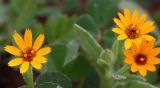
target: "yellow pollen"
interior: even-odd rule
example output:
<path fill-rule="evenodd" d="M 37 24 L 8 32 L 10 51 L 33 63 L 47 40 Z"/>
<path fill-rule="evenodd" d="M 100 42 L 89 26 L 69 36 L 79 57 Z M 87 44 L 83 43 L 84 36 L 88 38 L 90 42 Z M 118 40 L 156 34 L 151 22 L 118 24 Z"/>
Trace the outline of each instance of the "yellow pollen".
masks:
<path fill-rule="evenodd" d="M 140 61 L 144 61 L 144 58 L 140 58 Z"/>
<path fill-rule="evenodd" d="M 26 54 L 24 54 L 24 56 L 26 59 L 28 55 Z"/>
<path fill-rule="evenodd" d="M 31 52 L 33 55 L 35 53 L 33 49 Z"/>

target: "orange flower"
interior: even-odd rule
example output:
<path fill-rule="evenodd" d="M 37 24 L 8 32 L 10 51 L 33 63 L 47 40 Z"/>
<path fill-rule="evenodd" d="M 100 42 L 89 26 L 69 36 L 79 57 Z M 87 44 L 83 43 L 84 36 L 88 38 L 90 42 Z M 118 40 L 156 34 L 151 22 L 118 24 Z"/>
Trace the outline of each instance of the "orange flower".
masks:
<path fill-rule="evenodd" d="M 142 76 L 146 76 L 147 72 L 147 70 L 152 72 L 156 71 L 156 67 L 153 65 L 158 64 L 160 63 L 160 59 L 156 57 L 159 53 L 160 52 L 160 48 L 153 48 L 155 43 L 155 41 L 152 41 L 148 42 L 145 40 L 143 40 L 141 44 L 140 44 L 138 48 L 135 44 L 134 42 L 131 48 L 131 50 L 126 50 L 125 49 L 124 54 L 126 57 L 124 60 L 125 63 L 130 64 L 131 64 L 131 70 L 132 72 L 136 72 L 139 71 Z"/>
<path fill-rule="evenodd" d="M 15 66 L 22 64 L 20 68 L 20 73 L 25 73 L 28 69 L 30 65 L 31 64 L 34 68 L 39 69 L 43 68 L 42 67 L 42 64 L 47 62 L 47 59 L 43 56 L 49 54 L 51 52 L 51 48 L 49 47 L 42 48 L 40 49 L 41 45 L 42 46 L 44 39 L 45 36 L 42 34 L 39 35 L 32 46 L 32 33 L 30 29 L 28 29 L 25 31 L 24 40 L 22 38 L 16 31 L 13 36 L 13 37 L 18 47 L 19 48 L 13 47 L 15 46 L 8 45 L 4 47 L 5 51 L 6 51 L 11 54 L 17 56 L 18 56 L 18 57 L 12 60 L 7 64 L 12 67 Z"/>
<path fill-rule="evenodd" d="M 130 13 L 129 9 L 124 9 L 124 16 L 122 13 L 118 13 L 119 18 L 115 18 L 113 19 L 115 23 L 118 27 L 112 29 L 112 31 L 118 34 L 119 34 L 117 38 L 119 40 L 125 40 L 124 45 L 126 49 L 130 48 L 133 42 L 134 43 L 138 45 L 141 43 L 142 39 L 146 39 L 148 41 L 155 40 L 155 38 L 147 34 L 148 33 L 149 33 L 155 29 L 154 22 L 152 21 L 145 21 L 146 17 L 146 16 L 144 13 L 143 15 L 139 17 L 139 12 L 136 10 L 135 10 L 132 15 L 131 12 Z"/>

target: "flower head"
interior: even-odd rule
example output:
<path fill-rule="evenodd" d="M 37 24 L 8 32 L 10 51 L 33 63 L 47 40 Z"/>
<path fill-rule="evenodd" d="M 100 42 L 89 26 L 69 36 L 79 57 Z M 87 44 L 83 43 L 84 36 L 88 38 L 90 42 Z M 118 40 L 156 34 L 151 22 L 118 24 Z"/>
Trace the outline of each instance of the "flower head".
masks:
<path fill-rule="evenodd" d="M 131 72 L 135 72 L 139 71 L 142 76 L 146 76 L 147 72 L 147 70 L 152 72 L 156 71 L 156 67 L 153 65 L 158 64 L 160 63 L 160 59 L 156 57 L 159 53 L 160 52 L 160 48 L 153 48 L 153 47 L 155 43 L 155 41 L 153 41 L 147 42 L 146 40 L 142 40 L 142 42 L 139 46 L 138 48 L 134 42 L 131 48 L 131 50 L 126 50 L 125 49 L 124 54 L 126 57 L 124 60 L 125 63 L 130 64 L 131 64 Z"/>
<path fill-rule="evenodd" d="M 155 29 L 154 22 L 152 21 L 145 21 L 146 17 L 146 15 L 144 14 L 141 16 L 139 16 L 139 12 L 136 10 L 135 10 L 132 15 L 128 8 L 124 9 L 124 16 L 122 13 L 118 13 L 119 18 L 115 18 L 113 19 L 115 23 L 118 27 L 112 29 L 112 31 L 118 34 L 119 34 L 117 38 L 119 40 L 125 40 L 124 45 L 126 49 L 130 48 L 133 42 L 138 45 L 141 43 L 142 39 L 146 39 L 148 41 L 154 40 L 155 38 L 147 34 L 148 33 L 154 30 Z"/>
<path fill-rule="evenodd" d="M 13 39 L 14 38 L 16 45 L 17 43 L 18 48 L 14 46 L 8 45 L 7 45 L 4 47 L 5 51 L 6 51 L 11 54 L 17 56 L 18 56 L 18 57 L 12 60 L 7 64 L 12 67 L 15 66 L 20 65 L 21 63 L 20 69 L 20 73 L 25 73 L 28 69 L 30 65 L 35 68 L 37 69 L 41 69 L 42 68 L 42 64 L 46 63 L 47 61 L 47 59 L 43 56 L 46 55 L 51 52 L 51 48 L 49 47 L 42 48 L 40 49 L 41 45 L 42 46 L 44 39 L 45 36 L 42 34 L 41 34 L 38 36 L 32 46 L 32 33 L 30 29 L 27 29 L 25 32 L 24 39 L 22 39 L 22 38 L 16 31 L 13 35 Z"/>

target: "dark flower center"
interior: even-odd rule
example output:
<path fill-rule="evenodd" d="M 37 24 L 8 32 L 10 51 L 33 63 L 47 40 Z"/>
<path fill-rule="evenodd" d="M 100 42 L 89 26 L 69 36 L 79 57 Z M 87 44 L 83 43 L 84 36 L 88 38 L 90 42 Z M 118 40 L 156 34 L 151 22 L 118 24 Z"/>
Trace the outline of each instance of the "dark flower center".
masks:
<path fill-rule="evenodd" d="M 135 61 L 137 65 L 145 65 L 147 62 L 147 57 L 146 56 L 142 54 L 138 54 L 135 58 Z"/>
<path fill-rule="evenodd" d="M 128 30 L 127 28 L 125 32 L 128 37 L 128 38 L 133 39 L 140 37 L 139 36 L 139 30 L 137 30 L 137 27 L 131 24 L 128 28 Z"/>
<path fill-rule="evenodd" d="M 29 62 L 31 62 L 33 58 L 34 56 L 35 58 L 35 51 L 32 49 L 29 49 L 22 51 L 23 60 Z"/>

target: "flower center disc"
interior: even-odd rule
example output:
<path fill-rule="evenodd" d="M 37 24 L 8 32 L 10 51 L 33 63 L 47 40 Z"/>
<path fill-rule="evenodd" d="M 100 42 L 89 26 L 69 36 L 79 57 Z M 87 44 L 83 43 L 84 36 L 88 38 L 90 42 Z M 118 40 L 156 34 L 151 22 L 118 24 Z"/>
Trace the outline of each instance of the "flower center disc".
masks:
<path fill-rule="evenodd" d="M 137 65 L 145 65 L 147 62 L 147 57 L 145 56 L 146 55 L 140 54 L 135 57 L 135 61 Z"/>
<path fill-rule="evenodd" d="M 27 50 L 22 52 L 23 60 L 26 61 L 31 62 L 33 58 L 35 55 L 35 51 L 33 49 L 29 49 Z"/>
<path fill-rule="evenodd" d="M 131 24 L 125 32 L 128 37 L 128 38 L 133 39 L 140 37 L 139 36 L 139 30 L 137 30 L 136 26 L 132 25 Z"/>

